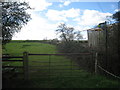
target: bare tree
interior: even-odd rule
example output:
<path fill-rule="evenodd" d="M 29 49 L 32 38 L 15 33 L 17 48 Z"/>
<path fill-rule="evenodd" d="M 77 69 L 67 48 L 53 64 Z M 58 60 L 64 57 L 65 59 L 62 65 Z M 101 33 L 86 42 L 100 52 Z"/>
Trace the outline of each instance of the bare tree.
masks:
<path fill-rule="evenodd" d="M 80 32 L 81 31 L 74 31 L 76 30 L 72 27 L 67 27 L 66 24 L 62 24 L 62 23 L 57 27 L 59 28 L 55 31 L 59 34 L 60 34 L 60 38 L 64 41 L 68 42 L 76 39 L 78 40 L 82 38 L 82 36 Z"/>

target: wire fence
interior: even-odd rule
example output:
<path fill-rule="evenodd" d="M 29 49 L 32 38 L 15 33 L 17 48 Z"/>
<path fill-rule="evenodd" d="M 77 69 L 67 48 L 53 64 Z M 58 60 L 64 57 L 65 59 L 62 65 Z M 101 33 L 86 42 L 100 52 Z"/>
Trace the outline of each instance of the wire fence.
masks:
<path fill-rule="evenodd" d="M 114 74 L 109 72 L 103 68 L 101 66 L 97 65 L 99 68 L 108 74 L 116 78 L 120 79 L 120 77 L 115 75 Z"/>
<path fill-rule="evenodd" d="M 97 73 L 97 67 L 106 73 L 118 79 L 120 79 L 120 77 L 106 70 L 99 65 L 98 64 L 98 58 L 97 60 L 98 56 L 98 53 L 94 54 L 96 55 L 95 62 L 95 73 Z"/>

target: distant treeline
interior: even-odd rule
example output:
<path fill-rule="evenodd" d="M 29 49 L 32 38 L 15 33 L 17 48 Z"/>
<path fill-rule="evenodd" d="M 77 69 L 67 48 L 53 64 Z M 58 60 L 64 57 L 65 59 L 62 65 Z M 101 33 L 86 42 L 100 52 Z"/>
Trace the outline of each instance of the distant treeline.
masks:
<path fill-rule="evenodd" d="M 10 42 L 16 43 L 20 43 L 29 42 L 33 42 L 44 43 L 48 43 L 48 44 L 52 41 L 48 40 L 13 40 Z"/>
<path fill-rule="evenodd" d="M 11 42 L 16 43 L 31 42 L 33 42 L 44 43 L 57 45 L 61 43 L 61 41 L 59 40 L 54 39 L 52 40 L 11 40 Z M 88 43 L 88 41 L 86 40 L 82 40 L 80 41 L 73 41 L 77 43 L 79 42 L 80 43 Z"/>
<path fill-rule="evenodd" d="M 13 40 L 10 42 L 17 42 L 15 43 L 24 42 L 42 42 L 46 40 Z"/>

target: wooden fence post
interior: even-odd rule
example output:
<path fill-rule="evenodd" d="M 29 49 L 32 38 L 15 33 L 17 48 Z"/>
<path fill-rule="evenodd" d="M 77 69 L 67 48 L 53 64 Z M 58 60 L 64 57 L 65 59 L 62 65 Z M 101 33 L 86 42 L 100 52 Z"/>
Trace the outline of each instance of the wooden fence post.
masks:
<path fill-rule="evenodd" d="M 97 61 L 98 53 L 96 51 L 95 56 L 95 74 L 97 74 Z"/>
<path fill-rule="evenodd" d="M 23 55 L 23 61 L 24 73 L 24 79 L 27 80 L 28 80 L 28 73 L 29 75 L 28 70 L 28 52 L 24 52 Z"/>

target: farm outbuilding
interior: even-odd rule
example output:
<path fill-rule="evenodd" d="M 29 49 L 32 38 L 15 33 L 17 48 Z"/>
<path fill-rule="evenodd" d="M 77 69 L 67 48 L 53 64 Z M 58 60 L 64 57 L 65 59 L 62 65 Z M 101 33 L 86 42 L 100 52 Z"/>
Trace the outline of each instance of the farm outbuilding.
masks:
<path fill-rule="evenodd" d="M 90 48 L 90 49 L 94 54 L 94 52 L 98 52 L 98 64 L 107 70 L 117 75 L 120 75 L 120 62 L 119 58 L 120 46 L 120 38 L 119 34 L 120 36 L 119 31 L 120 33 L 118 26 L 119 28 L 120 24 L 116 23 L 115 24 L 107 25 L 105 26 L 107 27 L 101 28 L 95 28 L 87 30 L 88 36 L 88 44 Z"/>

